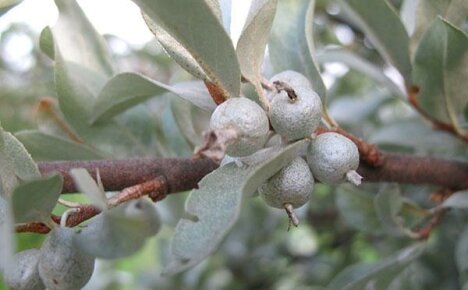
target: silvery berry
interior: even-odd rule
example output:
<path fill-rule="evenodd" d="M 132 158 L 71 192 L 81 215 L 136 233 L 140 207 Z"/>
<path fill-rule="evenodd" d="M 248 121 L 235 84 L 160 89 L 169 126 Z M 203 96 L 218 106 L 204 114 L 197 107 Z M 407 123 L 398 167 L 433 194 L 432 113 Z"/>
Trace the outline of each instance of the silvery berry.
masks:
<path fill-rule="evenodd" d="M 321 120 L 321 113 L 322 105 L 320 97 L 311 89 L 306 87 L 292 87 L 294 93 L 282 90 L 272 97 L 269 113 L 269 115 L 272 126 L 277 133 L 289 141 L 292 141 L 308 137 L 312 134 L 319 125 Z"/>
<path fill-rule="evenodd" d="M 81 289 L 90 279 L 94 269 L 95 258 L 84 253 L 79 250 L 73 244 L 73 240 L 74 230 L 69 228 L 57 228 L 52 231 L 44 242 L 41 248 L 38 267 L 40 276 L 46 287 L 50 290 L 72 290 Z"/>
<path fill-rule="evenodd" d="M 359 167 L 359 153 L 355 144 L 350 140 L 342 135 L 332 132 L 328 132 L 318 136 L 313 140 L 309 146 L 307 154 L 307 161 L 314 177 L 324 183 L 331 184 L 337 184 L 347 180 L 359 186 L 362 178 L 355 170 Z"/>
<path fill-rule="evenodd" d="M 227 154 L 238 157 L 251 155 L 263 147 L 266 141 L 269 128 L 269 124 L 267 116 L 264 110 L 256 103 L 244 97 L 229 99 L 217 107 L 211 116 L 210 125 L 211 129 L 223 131 L 230 130 L 234 130 L 237 136 L 228 143 L 226 150 Z"/>
<path fill-rule="evenodd" d="M 278 208 L 284 208 L 284 204 L 289 203 L 295 208 L 297 208 L 303 205 L 310 199 L 310 195 L 314 187 L 314 180 L 311 172 L 305 160 L 300 157 L 298 157 L 291 162 L 271 178 L 263 185 L 259 189 L 259 193 L 268 205 Z"/>
<path fill-rule="evenodd" d="M 46 289 L 40 277 L 38 270 L 38 264 L 40 252 L 38 249 L 29 249 L 15 254 L 14 259 L 14 263 L 7 268 L 4 274 L 4 282 L 10 289 L 15 290 L 41 290 Z"/>

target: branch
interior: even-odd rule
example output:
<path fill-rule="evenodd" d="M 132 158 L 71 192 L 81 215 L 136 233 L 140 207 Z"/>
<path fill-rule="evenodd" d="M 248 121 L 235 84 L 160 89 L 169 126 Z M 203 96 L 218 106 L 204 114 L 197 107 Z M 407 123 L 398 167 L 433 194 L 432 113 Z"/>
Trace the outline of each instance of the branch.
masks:
<path fill-rule="evenodd" d="M 206 175 L 212 171 L 218 166 L 209 159 L 194 160 L 187 158 L 160 158 L 158 159 L 138 159 L 116 160 L 73 161 L 38 162 L 39 169 L 43 175 L 47 175 L 56 172 L 60 173 L 64 178 L 63 193 L 74 193 L 78 191 L 69 173 L 72 168 L 83 168 L 87 169 L 91 176 L 96 176 L 96 169 L 99 169 L 100 177 L 106 191 L 119 191 L 132 186 L 152 180 L 161 176 L 166 179 L 167 189 L 167 193 L 186 191 L 197 187 L 197 183 Z"/>
<path fill-rule="evenodd" d="M 39 162 L 38 166 L 44 176 L 58 171 L 64 178 L 63 193 L 73 193 L 78 191 L 74 184 L 69 172 L 73 168 L 86 168 L 92 176 L 96 176 L 95 171 L 99 167 L 100 176 L 105 189 L 109 191 L 117 191 L 161 177 L 165 177 L 167 184 L 167 194 L 189 190 L 197 187 L 198 182 L 218 166 L 212 161 L 207 159 L 196 160 L 188 158 L 157 158 L 152 159 L 105 160 L 91 161 L 65 161 Z M 456 190 L 468 188 L 468 163 L 458 161 L 427 157 L 420 157 L 391 153 L 382 153 L 382 163 L 377 167 L 371 166 L 362 161 L 357 171 L 364 177 L 364 182 L 393 182 L 415 184 L 431 184 Z"/>

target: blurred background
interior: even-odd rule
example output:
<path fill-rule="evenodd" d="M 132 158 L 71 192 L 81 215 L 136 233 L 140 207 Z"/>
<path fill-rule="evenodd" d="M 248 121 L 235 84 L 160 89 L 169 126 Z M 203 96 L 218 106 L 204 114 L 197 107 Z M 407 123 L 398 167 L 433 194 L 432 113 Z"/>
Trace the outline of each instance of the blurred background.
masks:
<path fill-rule="evenodd" d="M 167 261 L 168 245 L 175 225 L 182 214 L 186 192 L 171 196 L 157 205 L 163 217 L 165 225 L 161 233 L 149 241 L 139 253 L 131 257 L 112 261 L 98 261 L 95 273 L 87 289 L 319 289 L 347 266 L 359 262 L 373 262 L 398 250 L 409 242 L 406 238 L 388 236 L 380 227 L 373 205 L 373 196 L 383 189 L 381 185 L 364 185 L 358 189 L 347 186 L 332 187 L 318 183 L 310 204 L 299 209 L 300 227 L 287 232 L 288 220 L 282 211 L 269 208 L 255 197 L 244 207 L 241 218 L 216 254 L 191 270 L 173 277 L 163 277 L 159 274 Z M 401 97 L 363 73 L 344 64 L 343 59 L 323 56 L 320 62 L 324 80 L 329 92 L 329 110 L 334 119 L 347 130 L 387 150 L 452 158 L 466 158 L 468 154 L 465 145 L 450 135 L 432 130 Z M 39 50 L 38 38 L 41 29 L 56 22 L 57 10 L 52 0 L 26 0 L 0 17 L 0 121 L 3 128 L 13 133 L 37 128 L 48 132 L 58 113 L 53 81 L 53 62 Z M 173 83 L 192 79 L 166 55 L 140 17 L 139 9 L 129 0 L 79 0 L 79 4 L 98 31 L 104 35 L 119 71 L 136 71 L 164 83 Z M 140 156 L 190 156 L 194 146 L 194 141 L 184 137 L 183 124 L 179 124 L 175 116 L 188 108 L 196 121 L 198 132 L 202 131 L 209 116 L 182 100 L 168 94 L 131 109 L 117 119 L 131 129 L 139 145 L 115 151 L 113 157 L 120 158 Z M 429 241 L 430 248 L 423 257 L 406 269 L 392 285 L 393 289 L 460 289 L 459 277 L 454 260 L 454 244 L 468 217 L 465 212 L 451 212 Z M 385 76 L 401 88 L 402 82 L 396 70 L 386 64 L 359 29 L 347 22 L 335 1 L 318 0 L 314 25 L 315 46 L 319 54 L 331 47 L 343 47 L 376 65 Z M 424 186 L 402 186 L 398 189 L 405 197 L 426 208 L 433 206 L 428 196 L 435 188 Z M 239 37 L 251 1 L 233 1 L 231 35 L 234 41 Z M 44 236 L 36 234 L 17 234 L 18 250 L 39 246 Z M 271 76 L 275 71 L 267 59 L 265 65 L 265 76 Z M 419 209 L 415 207 L 406 221 L 410 226 Z M 81 196 L 69 195 L 68 200 L 83 201 Z M 396 9 L 400 9 L 403 1 L 392 1 Z M 245 86 L 244 94 L 251 94 L 253 89 Z M 55 213 L 65 210 L 57 205 Z M 0 289 L 5 289 L 0 280 Z"/>

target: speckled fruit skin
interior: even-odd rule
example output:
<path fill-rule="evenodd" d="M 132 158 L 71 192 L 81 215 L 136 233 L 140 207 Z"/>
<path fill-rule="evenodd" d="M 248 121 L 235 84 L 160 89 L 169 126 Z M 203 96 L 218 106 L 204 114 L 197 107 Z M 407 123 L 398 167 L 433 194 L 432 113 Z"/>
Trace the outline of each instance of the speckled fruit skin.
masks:
<path fill-rule="evenodd" d="M 263 147 L 266 141 L 269 128 L 268 118 L 264 110 L 256 103 L 244 97 L 232 98 L 226 101 L 217 107 L 213 113 L 210 120 L 210 126 L 212 130 L 223 130 L 232 129 L 237 130 L 238 138 L 228 145 L 226 152 L 229 155 L 238 157 L 251 155 Z"/>
<path fill-rule="evenodd" d="M 320 124 L 321 118 L 322 103 L 320 98 L 312 89 L 303 87 L 293 87 L 297 97 L 295 100 L 291 100 L 285 91 L 282 91 L 276 94 L 272 99 L 269 112 L 269 116 L 272 126 L 277 133 L 285 138 L 289 141 L 292 141 L 312 136 L 311 135 Z"/>
<path fill-rule="evenodd" d="M 308 148 L 307 155 L 307 162 L 315 178 L 326 184 L 336 184 L 346 181 L 346 172 L 358 169 L 359 163 L 359 153 L 355 144 L 347 138 L 337 133 L 330 132 L 319 135 L 312 141 Z"/>
<path fill-rule="evenodd" d="M 288 84 L 292 87 L 294 88 L 299 87 L 304 87 L 312 89 L 312 86 L 308 79 L 303 75 L 297 72 L 289 70 L 276 74 L 270 80 L 271 84 L 272 83 L 276 81 L 280 81 L 284 82 Z"/>
<path fill-rule="evenodd" d="M 308 79 L 303 75 L 297 72 L 289 70 L 281 72 L 275 75 L 269 80 L 272 85 L 275 81 L 281 81 L 287 84 L 291 87 L 294 88 L 298 88 L 300 87 L 312 89 L 312 86 Z M 267 92 L 267 97 L 270 103 L 277 93 L 275 92 Z"/>
<path fill-rule="evenodd" d="M 292 204 L 294 208 L 298 208 L 308 202 L 314 187 L 314 179 L 310 170 L 305 160 L 300 157 L 299 156 L 282 169 L 258 189 L 260 195 L 265 202 L 269 205 L 276 208 L 284 208 L 284 204 L 288 203 Z"/>
<path fill-rule="evenodd" d="M 80 251 L 73 245 L 73 241 L 74 230 L 69 228 L 57 228 L 52 231 L 42 245 L 38 268 L 40 276 L 48 290 L 72 290 L 81 289 L 90 279 L 94 269 L 95 258 Z"/>
<path fill-rule="evenodd" d="M 8 288 L 14 290 L 41 290 L 46 289 L 39 275 L 38 268 L 38 264 L 40 252 L 38 249 L 29 249 L 18 253 L 14 255 L 15 261 L 13 265 L 9 265 L 4 275 L 4 281 Z"/>

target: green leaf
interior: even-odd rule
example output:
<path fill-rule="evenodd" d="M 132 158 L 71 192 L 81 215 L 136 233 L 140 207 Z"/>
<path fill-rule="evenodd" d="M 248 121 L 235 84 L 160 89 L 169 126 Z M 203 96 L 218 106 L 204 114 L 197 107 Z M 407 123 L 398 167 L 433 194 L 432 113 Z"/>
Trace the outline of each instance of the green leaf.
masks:
<path fill-rule="evenodd" d="M 187 81 L 185 82 L 181 82 L 171 85 L 171 91 L 175 94 L 184 99 L 190 102 L 194 105 L 206 111 L 211 112 L 215 109 L 217 105 L 213 100 L 204 83 L 200 81 Z"/>
<path fill-rule="evenodd" d="M 374 199 L 374 203 L 376 210 L 377 215 L 380 221 L 382 227 L 386 233 L 395 236 L 401 236 L 406 235 L 411 237 L 413 235 L 410 229 L 405 228 L 404 221 L 400 215 L 403 210 L 403 206 L 405 205 L 405 201 L 402 197 L 399 189 L 397 185 L 390 185 L 385 187 L 376 195 Z M 407 206 L 408 212 L 410 209 Z"/>
<path fill-rule="evenodd" d="M 258 95 L 263 97 L 264 93 L 261 84 L 262 79 L 261 70 L 265 54 L 265 51 L 276 10 L 277 0 L 252 0 L 248 16 L 242 32 L 238 41 L 236 49 L 237 55 L 241 69 L 242 75 L 254 85 Z"/>
<path fill-rule="evenodd" d="M 183 82 L 170 86 L 156 81 L 139 74 L 127 72 L 119 74 L 110 79 L 99 94 L 93 109 L 91 123 L 95 123 L 103 120 L 107 120 L 140 103 L 145 101 L 154 96 L 157 96 L 167 92 L 172 92 L 202 108 L 208 110 L 213 110 L 216 106 L 209 93 L 202 82 Z"/>
<path fill-rule="evenodd" d="M 339 62 L 344 64 L 351 68 L 356 70 L 364 74 L 374 80 L 381 85 L 387 89 L 390 93 L 403 99 L 406 99 L 406 94 L 388 77 L 383 73 L 383 68 L 377 66 L 356 54 L 347 50 L 339 48 L 333 48 L 331 49 L 325 49 L 324 51 L 317 55 L 317 59 L 318 63 L 322 64 L 330 62 Z"/>
<path fill-rule="evenodd" d="M 400 193 L 398 187 L 394 185 L 389 188 L 388 187 L 383 189 L 376 195 L 374 199 L 374 203 L 376 210 L 378 216 L 382 226 L 386 232 L 392 235 L 402 235 L 402 220 L 398 216 L 403 204 L 403 201 Z"/>
<path fill-rule="evenodd" d="M 467 209 L 468 207 L 468 190 L 464 190 L 462 191 L 458 191 L 454 193 L 442 203 L 439 207 L 448 208 Z"/>
<path fill-rule="evenodd" d="M 52 211 L 56 204 L 61 192 L 63 183 L 63 179 L 61 175 L 57 174 L 46 178 L 31 181 L 18 185 L 14 190 L 12 197 L 12 207 L 16 224 L 17 223 L 40 222 L 45 222 L 49 220 Z"/>
<path fill-rule="evenodd" d="M 132 255 L 138 251 L 144 244 L 148 236 L 146 232 L 147 226 L 146 222 L 140 219 L 126 216 L 125 209 L 125 204 L 111 210 L 104 212 L 90 220 L 87 227 L 86 227 L 74 236 L 74 244 L 82 251 L 97 258 L 110 259 L 120 258 Z"/>
<path fill-rule="evenodd" d="M 381 231 L 379 219 L 374 207 L 373 196 L 370 194 L 353 186 L 345 184 L 338 187 L 336 197 L 336 205 L 345 222 L 355 229 L 365 232 L 374 233 Z"/>
<path fill-rule="evenodd" d="M 409 54 L 409 38 L 404 26 L 400 20 L 399 16 L 390 4 L 385 0 L 339 0 L 345 10 L 345 13 L 349 15 L 354 22 L 363 30 L 365 34 L 383 57 L 387 61 L 397 68 L 407 83 L 411 83 L 411 66 Z"/>
<path fill-rule="evenodd" d="M 17 177 L 16 177 L 14 164 L 10 161 L 9 157 L 5 154 L 3 146 L 0 146 L 0 196 L 5 197 L 10 197 L 12 193 L 14 188 L 18 183 Z M 0 136 L 3 135 L 0 129 Z"/>
<path fill-rule="evenodd" d="M 104 40 L 100 34 L 96 31 L 75 0 L 55 0 L 59 13 L 59 18 L 52 30 L 55 44 L 61 52 L 64 61 L 79 64 L 83 67 L 91 70 L 99 75 L 106 77 L 110 77 L 113 73 L 113 69 L 112 64 L 108 50 Z M 79 41 L 75 38 L 79 35 Z"/>
<path fill-rule="evenodd" d="M 163 94 L 163 93 L 168 92 L 168 86 L 135 73 L 122 73 L 115 76 L 108 81 L 99 94 L 93 109 L 91 123 L 94 123 L 102 119 L 107 120 L 119 114 L 127 109 L 147 100 L 151 97 Z"/>
<path fill-rule="evenodd" d="M 463 113 L 464 108 L 468 103 L 468 97 L 466 99 L 465 84 L 468 79 L 468 55 L 466 52 L 468 49 L 468 38 L 466 34 L 441 18 L 437 18 L 424 35 L 416 51 L 414 61 L 414 83 L 420 87 L 420 92 L 417 97 L 420 107 L 430 115 L 440 121 L 450 123 L 457 129 L 461 130 L 458 119 Z"/>
<path fill-rule="evenodd" d="M 21 0 L 0 0 L 0 17 L 11 9 L 23 1 Z"/>
<path fill-rule="evenodd" d="M 407 266 L 424 252 L 426 245 L 425 243 L 419 243 L 408 247 L 400 251 L 395 254 L 376 263 L 370 264 L 366 264 L 362 263 L 353 265 L 348 267 L 336 276 L 330 283 L 327 288 L 329 290 L 351 290 L 374 289 L 386 289 L 396 276 Z"/>
<path fill-rule="evenodd" d="M 7 132 L 3 132 L 3 138 L 4 142 L 3 147 L 3 152 L 6 156 L 10 163 L 13 165 L 16 176 L 22 180 L 30 180 L 39 177 L 40 175 L 38 168 L 36 164 L 33 160 L 31 156 L 23 145 L 11 133 Z M 1 128 L 0 131 L 1 134 Z"/>
<path fill-rule="evenodd" d="M 50 27 L 46 27 L 40 32 L 39 43 L 40 48 L 52 61 L 55 57 L 53 35 L 52 31 Z"/>
<path fill-rule="evenodd" d="M 231 97 L 238 97 L 240 92 L 240 71 L 234 48 L 230 39 L 220 22 L 208 4 L 204 1 L 164 0 L 133 0 L 149 18 L 159 25 L 165 30 L 185 48 L 203 69 L 210 80 L 223 90 L 225 95 Z"/>
<path fill-rule="evenodd" d="M 369 136 L 368 141 L 383 146 L 389 145 L 394 146 L 398 146 L 412 148 L 420 152 L 431 152 L 452 153 L 465 150 L 465 144 L 449 133 L 433 130 L 419 119 L 415 118 L 414 119 L 404 120 L 393 122 L 373 133 Z"/>
<path fill-rule="evenodd" d="M 274 68 L 278 72 L 288 70 L 293 70 L 303 74 L 310 80 L 315 91 L 319 94 L 321 98 L 325 98 L 326 94 L 326 90 L 314 59 L 313 47 L 310 47 L 312 43 L 311 38 L 311 31 L 310 26 L 312 25 L 313 7 L 315 1 L 308 1 L 304 0 L 298 1 L 279 0 L 278 4 L 277 11 L 272 29 L 269 45 L 270 58 Z"/>
<path fill-rule="evenodd" d="M 371 91 L 368 95 L 360 97 L 356 96 L 346 96 L 335 99 L 332 102 L 329 106 L 329 111 L 335 121 L 342 125 L 351 125 L 360 126 L 367 120 L 378 113 L 379 109 L 386 103 L 393 99 L 387 94 L 377 91 Z"/>
<path fill-rule="evenodd" d="M 442 17 L 452 24 L 456 26 L 462 27 L 468 13 L 468 2 L 464 0 L 412 0 L 407 0 L 407 2 L 414 2 L 417 6 L 416 10 L 411 16 L 414 22 L 414 28 L 411 32 L 411 42 L 410 46 L 413 53 L 415 51 L 424 34 L 438 16 Z"/>
<path fill-rule="evenodd" d="M 105 193 L 98 185 L 94 179 L 92 178 L 87 170 L 83 168 L 75 168 L 70 170 L 70 174 L 79 191 L 87 195 L 91 200 L 93 204 L 101 209 L 107 209 L 107 199 Z"/>
<path fill-rule="evenodd" d="M 0 273 L 3 273 L 6 268 L 11 267 L 14 260 L 15 247 L 14 228 L 14 223 L 12 215 L 11 204 L 8 199 L 4 199 L 2 195 L 0 195 L 0 257 L 2 257 L 0 260 Z M 1 168 L 1 162 L 0 165 Z"/>
<path fill-rule="evenodd" d="M 455 251 L 455 258 L 458 270 L 460 277 L 460 284 L 464 283 L 468 283 L 468 227 L 465 227 L 464 229 L 458 238 L 458 240 Z"/>
<path fill-rule="evenodd" d="M 316 1 L 314 0 L 310 0 L 306 11 L 305 18 L 305 23 L 304 21 L 305 28 L 304 30 L 306 38 L 307 45 L 309 52 L 310 57 L 312 60 L 313 67 L 309 70 L 311 81 L 315 90 L 323 99 L 327 94 L 326 88 L 320 74 L 319 66 L 316 60 L 316 56 L 314 40 L 313 34 L 314 18 L 315 9 Z"/>
<path fill-rule="evenodd" d="M 31 155 L 36 161 L 53 160 L 88 160 L 103 159 L 103 155 L 99 154 L 96 149 L 91 148 L 84 144 L 79 144 L 69 140 L 56 136 L 48 134 L 35 130 L 30 130 L 26 131 L 21 131 L 15 134 L 18 139 L 25 147 Z M 52 151 L 51 148 L 55 148 Z"/>
<path fill-rule="evenodd" d="M 54 48 L 54 66 L 55 82 L 60 108 L 67 121 L 81 139 L 106 152 L 121 156 L 128 153 L 130 149 L 137 150 L 142 147 L 128 129 L 114 122 L 103 122 L 90 127 L 88 121 L 91 117 L 95 98 L 113 73 L 109 55 L 102 36 L 97 33 L 78 5 L 75 0 L 57 0 L 56 3 L 59 9 L 59 20 L 52 29 Z M 76 35 L 80 35 L 80 41 L 76 41 Z"/>
<path fill-rule="evenodd" d="M 199 184 L 199 189 L 193 190 L 186 203 L 186 217 L 182 218 L 177 225 L 171 245 L 171 260 L 164 273 L 171 274 L 183 271 L 199 263 L 209 255 L 214 252 L 238 219 L 243 198 L 252 195 L 256 190 L 262 184 L 298 155 L 299 151 L 305 147 L 308 141 L 299 141 L 284 148 L 273 148 L 267 149 L 271 155 L 260 163 L 244 167 L 239 167 L 234 163 L 229 163 L 205 176 Z"/>
<path fill-rule="evenodd" d="M 195 77 L 204 80 L 208 80 L 208 78 L 203 70 L 187 49 L 185 48 L 173 37 L 159 25 L 150 18 L 150 17 L 143 13 L 143 17 L 148 27 L 153 34 L 164 49 L 169 55 L 173 59 L 184 69 Z"/>
<path fill-rule="evenodd" d="M 202 136 L 201 132 L 197 132 L 197 130 L 194 125 L 198 118 L 194 118 L 195 113 L 194 110 L 195 108 L 187 101 L 174 98 L 171 101 L 171 108 L 176 122 L 179 128 L 183 135 L 186 139 L 193 147 L 201 144 L 202 140 Z"/>

